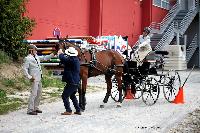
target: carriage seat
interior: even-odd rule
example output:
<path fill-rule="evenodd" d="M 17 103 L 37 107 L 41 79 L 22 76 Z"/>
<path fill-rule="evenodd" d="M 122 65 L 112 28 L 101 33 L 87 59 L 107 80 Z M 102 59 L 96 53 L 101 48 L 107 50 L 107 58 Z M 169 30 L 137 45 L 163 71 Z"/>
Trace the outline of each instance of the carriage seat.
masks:
<path fill-rule="evenodd" d="M 143 62 L 147 62 L 154 63 L 157 61 L 159 56 L 165 57 L 163 56 L 170 54 L 166 51 L 151 51 L 145 58 L 143 61 Z"/>

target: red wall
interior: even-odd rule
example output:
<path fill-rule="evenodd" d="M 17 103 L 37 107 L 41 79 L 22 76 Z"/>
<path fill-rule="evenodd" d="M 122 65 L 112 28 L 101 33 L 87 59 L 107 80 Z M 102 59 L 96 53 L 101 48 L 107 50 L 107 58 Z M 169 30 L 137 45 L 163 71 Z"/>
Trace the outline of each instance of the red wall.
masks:
<path fill-rule="evenodd" d="M 28 16 L 35 19 L 37 24 L 32 34 L 34 34 L 28 39 L 44 39 L 49 36 L 52 37 L 53 35 L 52 33 L 54 28 L 58 27 L 61 31 L 61 36 L 72 35 L 88 35 L 89 33 L 89 26 L 90 0 L 30 0 L 28 4 L 27 5 L 28 12 Z"/>
<path fill-rule="evenodd" d="M 141 2 L 142 12 L 142 29 L 145 27 L 147 27 L 151 24 L 152 20 L 152 0 L 144 0 Z"/>
<path fill-rule="evenodd" d="M 94 36 L 103 35 L 117 35 L 128 36 L 129 44 L 132 45 L 137 41 L 143 27 L 149 26 L 152 21 L 159 22 L 163 19 L 167 12 L 167 10 L 161 9 L 152 5 L 152 0 L 143 0 L 141 3 L 140 0 L 30 0 L 27 6 L 28 11 L 27 14 L 30 17 L 35 19 L 37 24 L 32 34 L 33 35 L 27 39 L 44 39 L 47 37 L 52 37 L 54 28 L 60 28 L 61 32 L 61 36 L 64 37 L 67 35 L 72 36 L 83 36 L 90 35 Z"/>
<path fill-rule="evenodd" d="M 129 44 L 129 45 L 133 45 L 138 39 L 139 36 L 141 32 L 141 13 L 140 2 L 137 0 L 105 0 L 103 1 L 103 5 L 102 28 L 102 35 L 117 35 L 128 36 Z"/>
<path fill-rule="evenodd" d="M 161 22 L 168 12 L 168 10 L 164 9 L 154 6 L 152 6 L 152 22 Z"/>
<path fill-rule="evenodd" d="M 101 35 L 101 22 L 102 6 L 102 0 L 90 0 L 90 21 L 89 25 L 90 29 L 89 30 L 89 34 L 92 36 L 96 36 Z"/>

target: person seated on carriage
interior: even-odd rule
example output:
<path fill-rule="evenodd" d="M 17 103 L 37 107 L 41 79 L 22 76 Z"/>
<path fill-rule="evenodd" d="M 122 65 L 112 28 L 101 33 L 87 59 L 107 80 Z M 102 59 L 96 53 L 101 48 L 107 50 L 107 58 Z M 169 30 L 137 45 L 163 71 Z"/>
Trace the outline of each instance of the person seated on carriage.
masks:
<path fill-rule="evenodd" d="M 133 47 L 131 51 L 125 52 L 123 53 L 129 56 L 129 60 L 131 63 L 133 67 L 138 67 L 140 72 L 142 73 L 140 74 L 144 74 L 147 73 L 148 69 L 149 69 L 150 63 L 146 61 L 145 62 L 145 58 L 152 50 L 150 43 L 150 38 L 149 33 L 150 35 L 150 29 L 147 27 L 145 27 L 143 31 L 143 34 L 139 36 L 139 39 L 137 44 Z M 125 67 L 131 67 L 129 66 L 128 66 L 127 62 L 124 63 Z"/>
<path fill-rule="evenodd" d="M 143 34 L 139 36 L 139 39 L 137 44 L 129 51 L 129 50 L 124 52 L 123 54 L 124 54 L 129 58 L 125 61 L 124 66 L 124 70 L 123 70 L 125 74 L 124 73 L 123 78 L 125 82 L 125 86 L 130 84 L 130 81 L 134 80 L 134 81 L 136 84 L 139 83 L 140 79 L 144 78 L 143 77 L 143 75 L 147 75 L 149 73 L 150 63 L 146 61 L 145 62 L 145 58 L 152 50 L 150 43 L 150 38 L 149 33 L 150 35 L 150 29 L 148 28 L 144 28 Z M 135 86 L 134 84 L 131 84 L 131 91 L 134 95 L 136 93 Z M 134 79 L 130 76 L 128 75 L 135 75 L 135 77 Z"/>
<path fill-rule="evenodd" d="M 145 69 L 149 69 L 150 63 L 146 61 L 145 62 L 145 58 L 152 50 L 150 43 L 150 38 L 149 33 L 150 35 L 150 29 L 147 27 L 145 27 L 143 31 L 143 34 L 139 36 L 139 44 L 138 49 L 134 52 L 136 52 L 136 55 L 134 56 L 138 56 L 135 58 L 138 58 L 137 61 L 138 59 L 137 63 L 142 63 L 141 67 L 140 65 L 139 67 L 140 71 L 144 72 L 143 71 L 143 69 L 145 73 L 146 72 Z"/>

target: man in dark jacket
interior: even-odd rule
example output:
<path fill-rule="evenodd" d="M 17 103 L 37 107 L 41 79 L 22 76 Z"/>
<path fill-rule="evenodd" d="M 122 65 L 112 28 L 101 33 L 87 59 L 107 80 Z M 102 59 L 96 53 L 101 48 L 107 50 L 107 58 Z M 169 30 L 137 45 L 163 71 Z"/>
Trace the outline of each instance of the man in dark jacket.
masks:
<path fill-rule="evenodd" d="M 72 114 L 72 110 L 70 106 L 69 98 L 70 96 L 70 100 L 71 99 L 76 110 L 77 111 L 73 113 L 76 114 L 81 115 L 80 107 L 79 106 L 78 101 L 75 95 L 78 89 L 79 84 L 80 80 L 80 64 L 78 56 L 77 58 L 78 52 L 74 47 L 69 47 L 65 52 L 67 55 L 67 56 L 63 54 L 63 51 L 60 49 L 58 52 L 58 56 L 61 61 L 61 62 L 64 66 L 64 73 L 62 79 L 65 83 L 66 81 L 66 85 L 64 88 L 64 92 L 63 90 L 62 97 L 63 101 L 66 111 L 66 112 L 60 114 L 63 115 L 70 115 Z"/>

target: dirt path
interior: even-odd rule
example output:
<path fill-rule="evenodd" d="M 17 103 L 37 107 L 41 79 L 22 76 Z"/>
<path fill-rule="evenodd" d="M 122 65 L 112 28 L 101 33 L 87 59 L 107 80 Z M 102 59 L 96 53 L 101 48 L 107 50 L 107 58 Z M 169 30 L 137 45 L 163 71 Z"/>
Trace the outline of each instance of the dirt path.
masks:
<path fill-rule="evenodd" d="M 145 105 L 141 99 L 135 100 L 124 101 L 121 108 L 116 108 L 116 104 L 113 100 L 109 99 L 109 103 L 103 109 L 99 108 L 105 94 L 105 90 L 98 92 L 87 94 L 87 108 L 83 115 L 79 116 L 75 115 L 67 116 L 61 116 L 60 113 L 64 111 L 64 107 L 61 100 L 57 102 L 45 104 L 41 106 L 43 113 L 36 116 L 32 116 L 26 115 L 26 109 L 24 109 L 1 116 L 0 117 L 0 133 L 8 133 L 12 132 L 17 133 L 47 133 L 68 133 L 72 132 L 77 133 L 111 133 L 119 133 L 123 132 L 130 133 L 157 133 L 164 133 L 168 132 L 171 128 L 175 126 L 190 112 L 194 111 L 198 107 L 200 107 L 200 96 L 199 98 L 200 90 L 199 88 L 200 84 L 200 71 L 195 71 L 192 75 L 185 87 L 184 93 L 185 95 L 185 104 L 172 104 L 167 102 L 164 98 L 162 92 L 159 99 L 155 105 L 150 106 Z M 182 80 L 186 76 L 185 72 L 181 72 Z M 98 77 L 94 83 L 97 85 Z M 101 80 L 100 82 L 102 83 L 105 81 Z"/>

